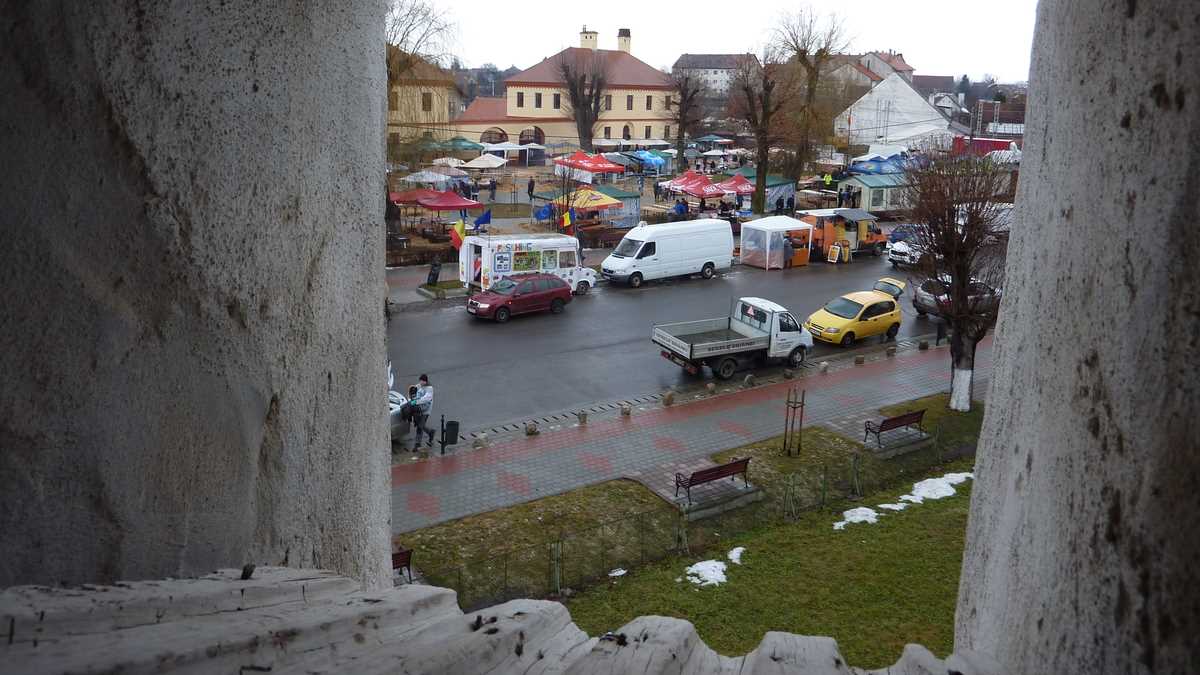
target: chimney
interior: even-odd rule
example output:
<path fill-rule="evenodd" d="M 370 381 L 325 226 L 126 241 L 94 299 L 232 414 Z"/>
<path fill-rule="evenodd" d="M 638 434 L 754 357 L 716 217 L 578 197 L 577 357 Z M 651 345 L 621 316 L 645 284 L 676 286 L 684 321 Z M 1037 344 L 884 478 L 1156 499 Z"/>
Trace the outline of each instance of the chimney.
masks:
<path fill-rule="evenodd" d="M 622 28 L 618 30 L 618 49 L 623 52 L 627 53 L 631 53 L 631 31 L 627 28 Z"/>
<path fill-rule="evenodd" d="M 597 33 L 594 31 L 589 31 L 584 24 L 580 34 L 580 47 L 595 50 L 597 49 Z"/>

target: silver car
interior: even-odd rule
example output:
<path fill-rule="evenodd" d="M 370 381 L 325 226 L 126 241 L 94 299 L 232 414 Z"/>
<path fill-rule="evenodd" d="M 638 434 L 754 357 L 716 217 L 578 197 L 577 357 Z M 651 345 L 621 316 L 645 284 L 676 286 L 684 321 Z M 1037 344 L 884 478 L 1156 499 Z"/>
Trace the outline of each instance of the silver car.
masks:
<path fill-rule="evenodd" d="M 948 291 L 949 277 L 944 276 L 939 279 L 925 279 L 913 292 L 913 306 L 919 316 L 931 315 L 941 316 L 943 312 L 942 308 L 948 306 L 950 302 Z M 977 280 L 972 279 L 968 287 L 968 301 L 972 307 L 982 312 L 995 312 L 1001 300 L 1002 290 L 993 288 Z"/>

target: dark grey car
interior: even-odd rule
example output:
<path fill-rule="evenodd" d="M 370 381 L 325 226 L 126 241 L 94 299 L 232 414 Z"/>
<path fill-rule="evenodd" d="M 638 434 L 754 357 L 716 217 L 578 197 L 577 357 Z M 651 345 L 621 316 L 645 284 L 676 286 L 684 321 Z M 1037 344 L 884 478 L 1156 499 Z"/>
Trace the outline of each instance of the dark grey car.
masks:
<path fill-rule="evenodd" d="M 948 305 L 949 301 L 946 285 L 949 279 L 925 279 L 913 292 L 913 305 L 919 316 L 931 315 L 942 316 L 942 307 Z M 1002 290 L 993 288 L 977 280 L 972 280 L 968 289 L 968 299 L 972 306 L 977 308 L 981 311 L 995 311 L 1001 300 Z"/>

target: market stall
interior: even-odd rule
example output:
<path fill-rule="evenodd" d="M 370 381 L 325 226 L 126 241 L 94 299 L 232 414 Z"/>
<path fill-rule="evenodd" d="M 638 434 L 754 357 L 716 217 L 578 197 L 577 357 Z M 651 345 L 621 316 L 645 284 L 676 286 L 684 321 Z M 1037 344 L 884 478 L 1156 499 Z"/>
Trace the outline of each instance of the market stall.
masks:
<path fill-rule="evenodd" d="M 788 216 L 773 216 L 742 223 L 740 246 L 740 263 L 769 270 L 808 264 L 812 246 L 812 225 Z M 788 245 L 784 238 L 791 239 L 792 256 L 790 261 L 784 259 Z"/>

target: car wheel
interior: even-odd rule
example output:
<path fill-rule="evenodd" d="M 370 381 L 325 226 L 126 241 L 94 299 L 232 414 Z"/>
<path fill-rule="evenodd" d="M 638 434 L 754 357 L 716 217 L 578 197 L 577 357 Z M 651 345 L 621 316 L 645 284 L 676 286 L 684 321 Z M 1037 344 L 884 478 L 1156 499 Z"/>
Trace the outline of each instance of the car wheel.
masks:
<path fill-rule="evenodd" d="M 899 265 L 897 262 L 893 261 L 891 263 L 893 269 L 899 269 Z"/>
<path fill-rule="evenodd" d="M 887 340 L 894 339 L 898 333 L 900 326 L 898 323 L 891 325 L 888 329 L 886 333 Z"/>
<path fill-rule="evenodd" d="M 629 278 L 628 284 L 632 288 L 638 288 L 642 285 L 643 281 L 643 276 L 639 273 L 633 273 Z"/>
<path fill-rule="evenodd" d="M 705 279 L 711 279 L 715 273 L 715 269 L 713 263 L 706 263 L 703 267 L 701 271 L 701 276 Z"/>
<path fill-rule="evenodd" d="M 849 332 L 844 335 L 840 343 L 842 347 L 847 347 L 852 346 L 855 340 L 855 336 L 853 332 Z"/>
<path fill-rule="evenodd" d="M 873 255 L 876 257 L 882 256 L 885 253 L 886 249 L 885 243 L 881 242 L 877 242 L 873 249 Z"/>
<path fill-rule="evenodd" d="M 723 380 L 727 380 L 733 377 L 737 369 L 737 363 L 735 359 L 731 358 L 725 358 L 719 363 L 715 372 L 718 377 Z"/>
<path fill-rule="evenodd" d="M 508 321 L 511 315 L 511 313 L 509 309 L 505 307 L 502 307 L 497 309 L 494 315 L 494 320 L 498 323 L 504 323 Z"/>
<path fill-rule="evenodd" d="M 551 302 L 550 309 L 551 313 L 556 314 L 560 314 L 564 309 L 565 305 L 564 301 L 560 298 L 556 298 Z"/>
<path fill-rule="evenodd" d="M 803 346 L 793 349 L 788 358 L 788 363 L 790 367 L 797 368 L 801 366 L 805 360 L 806 350 Z"/>
<path fill-rule="evenodd" d="M 580 296 L 587 295 L 590 285 L 587 281 L 580 281 L 576 287 L 575 294 Z"/>

